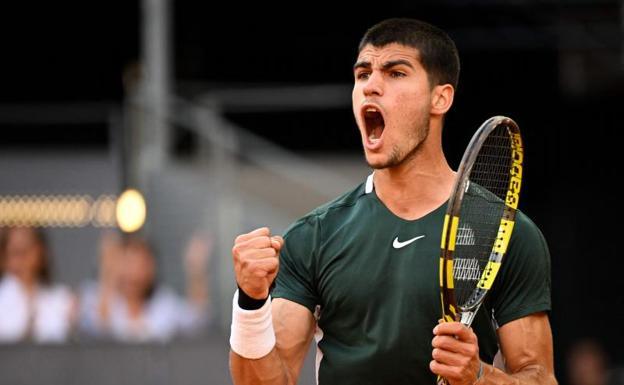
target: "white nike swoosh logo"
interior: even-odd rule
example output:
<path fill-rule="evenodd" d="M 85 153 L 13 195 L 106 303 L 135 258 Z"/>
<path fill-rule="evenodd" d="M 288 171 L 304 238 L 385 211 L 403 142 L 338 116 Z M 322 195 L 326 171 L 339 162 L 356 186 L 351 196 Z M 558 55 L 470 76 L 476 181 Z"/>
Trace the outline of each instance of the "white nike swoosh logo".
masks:
<path fill-rule="evenodd" d="M 400 242 L 398 239 L 398 237 L 395 238 L 393 242 L 393 246 L 395 249 L 399 249 L 404 247 L 414 242 L 415 241 L 425 237 L 425 235 L 421 235 L 414 238 L 410 239 L 406 241 Z"/>

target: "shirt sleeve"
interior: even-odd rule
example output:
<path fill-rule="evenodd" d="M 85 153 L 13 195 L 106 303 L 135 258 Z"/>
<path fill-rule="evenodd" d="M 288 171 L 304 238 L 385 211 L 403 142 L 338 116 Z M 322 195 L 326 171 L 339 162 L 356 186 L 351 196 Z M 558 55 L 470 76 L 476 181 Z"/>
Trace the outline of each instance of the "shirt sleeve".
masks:
<path fill-rule="evenodd" d="M 284 235 L 285 242 L 280 252 L 279 259 L 280 263 L 279 270 L 275 283 L 275 287 L 272 293 L 272 298 L 284 298 L 300 304 L 314 312 L 316 306 L 319 302 L 316 287 L 316 261 L 318 250 L 320 227 L 317 216 L 310 215 L 293 224 Z"/>
<path fill-rule="evenodd" d="M 504 256 L 499 276 L 492 289 L 490 301 L 494 319 L 499 327 L 509 322 L 534 313 L 551 310 L 551 277 L 550 256 L 547 244 L 541 231 L 526 215 L 519 211 L 516 216 L 515 227 L 507 254 Z"/>

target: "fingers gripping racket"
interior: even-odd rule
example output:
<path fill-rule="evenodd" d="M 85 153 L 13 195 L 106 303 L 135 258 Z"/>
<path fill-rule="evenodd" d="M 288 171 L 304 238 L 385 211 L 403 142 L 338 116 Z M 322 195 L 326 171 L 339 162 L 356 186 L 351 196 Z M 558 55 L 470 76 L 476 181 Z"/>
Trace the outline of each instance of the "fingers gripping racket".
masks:
<path fill-rule="evenodd" d="M 515 215 L 517 210 L 522 177 L 523 147 L 519 127 L 512 119 L 497 115 L 484 122 L 474 135 L 463 156 L 449 201 L 442 232 L 440 266 L 440 280 L 443 317 L 444 322 L 461 321 L 465 326 L 470 326 L 478 310 L 495 280 L 508 246 L 514 226 Z M 439 378 L 437 383 L 447 383 L 443 378 Z"/>

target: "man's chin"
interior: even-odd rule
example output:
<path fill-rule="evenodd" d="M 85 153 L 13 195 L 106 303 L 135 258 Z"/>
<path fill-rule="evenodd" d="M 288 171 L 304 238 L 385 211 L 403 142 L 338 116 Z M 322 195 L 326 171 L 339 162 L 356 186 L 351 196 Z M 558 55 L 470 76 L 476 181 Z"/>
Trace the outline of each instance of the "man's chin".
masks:
<path fill-rule="evenodd" d="M 389 161 L 390 160 L 377 157 L 372 157 L 366 156 L 366 160 L 370 168 L 375 169 L 373 170 L 378 170 L 387 168 L 391 166 Z"/>
<path fill-rule="evenodd" d="M 370 168 L 375 170 L 379 170 L 383 169 L 388 168 L 388 165 L 385 163 L 375 163 L 367 162 Z"/>

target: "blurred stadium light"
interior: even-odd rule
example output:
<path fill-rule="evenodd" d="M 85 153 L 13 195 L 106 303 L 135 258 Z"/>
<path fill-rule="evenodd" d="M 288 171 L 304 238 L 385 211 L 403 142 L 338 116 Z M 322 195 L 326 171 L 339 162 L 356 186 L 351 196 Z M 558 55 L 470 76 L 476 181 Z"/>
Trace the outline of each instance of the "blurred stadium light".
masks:
<path fill-rule="evenodd" d="M 96 227 L 113 227 L 117 226 L 116 213 L 116 197 L 111 195 L 102 195 L 95 199 L 88 195 L 39 195 L 29 196 L 0 196 L 0 227 L 81 227 L 89 225 Z"/>

